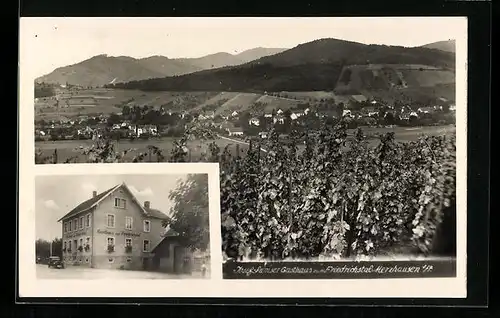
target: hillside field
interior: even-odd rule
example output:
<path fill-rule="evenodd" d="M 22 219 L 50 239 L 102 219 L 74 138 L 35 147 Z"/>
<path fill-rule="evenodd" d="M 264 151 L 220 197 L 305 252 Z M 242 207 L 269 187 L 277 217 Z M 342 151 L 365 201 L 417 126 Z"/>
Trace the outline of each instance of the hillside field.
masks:
<path fill-rule="evenodd" d="M 84 89 L 72 93 L 73 96 L 93 96 L 96 101 L 96 106 L 75 106 L 56 108 L 57 103 L 55 98 L 50 99 L 39 99 L 35 103 L 35 113 L 36 119 L 42 119 L 51 118 L 59 116 L 72 117 L 80 115 L 103 114 L 117 113 L 121 111 L 123 106 L 146 106 L 153 107 L 157 109 L 162 106 L 175 111 L 189 110 L 209 100 L 219 94 L 214 92 L 144 92 L 137 90 L 97 89 Z"/>
<path fill-rule="evenodd" d="M 451 71 L 445 69 L 422 65 L 386 64 L 371 64 L 367 65 L 353 65 L 344 67 L 338 79 L 335 89 L 338 94 L 347 93 L 354 93 L 364 91 L 392 91 L 404 89 L 419 89 L 455 83 L 455 74 Z"/>

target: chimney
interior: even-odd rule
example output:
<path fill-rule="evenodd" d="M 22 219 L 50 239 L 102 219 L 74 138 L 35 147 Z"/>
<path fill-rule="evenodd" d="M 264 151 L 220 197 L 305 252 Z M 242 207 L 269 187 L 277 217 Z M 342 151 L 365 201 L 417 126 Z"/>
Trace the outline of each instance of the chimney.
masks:
<path fill-rule="evenodd" d="M 144 207 L 149 209 L 150 207 L 150 201 L 145 201 L 144 203 Z"/>
<path fill-rule="evenodd" d="M 92 196 L 92 197 L 96 197 L 97 195 L 97 191 L 93 191 Z"/>

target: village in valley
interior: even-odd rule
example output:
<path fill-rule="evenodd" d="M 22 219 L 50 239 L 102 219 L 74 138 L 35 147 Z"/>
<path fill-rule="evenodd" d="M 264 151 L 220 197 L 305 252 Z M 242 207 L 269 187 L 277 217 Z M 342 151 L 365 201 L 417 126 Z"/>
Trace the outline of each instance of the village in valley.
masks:
<path fill-rule="evenodd" d="M 92 89 L 92 95 L 88 94 L 89 89 L 74 87 L 68 90 L 64 84 L 56 88 L 56 96 L 36 97 L 35 102 L 37 113 L 35 121 L 35 138 L 36 142 L 66 140 L 89 140 L 106 134 L 111 135 L 113 139 L 140 139 L 144 140 L 161 137 L 178 137 L 182 134 L 186 125 L 193 122 L 204 122 L 217 133 L 224 136 L 244 138 L 256 136 L 265 138 L 271 126 L 283 134 L 289 133 L 292 129 L 299 130 L 319 124 L 320 120 L 334 122 L 343 117 L 351 128 L 363 127 L 426 126 L 454 124 L 455 103 L 442 97 L 427 105 L 415 105 L 398 102 L 390 104 L 381 100 L 367 98 L 363 95 L 341 96 L 340 102 L 335 97 L 327 98 L 308 97 L 308 94 L 293 94 L 291 99 L 287 93 L 265 93 L 253 102 L 244 101 L 247 105 L 236 104 L 223 110 L 223 104 L 206 104 L 201 107 L 193 107 L 182 110 L 177 107 L 169 107 L 168 103 L 161 105 L 136 104 L 133 100 L 122 105 L 113 105 L 120 111 L 104 113 L 94 113 L 93 109 L 98 107 L 100 102 L 112 100 L 116 90 L 102 88 Z M 264 103 L 257 101 L 265 98 L 270 103 Z M 237 95 L 235 99 L 245 99 Z M 181 96 L 190 93 L 177 93 Z"/>

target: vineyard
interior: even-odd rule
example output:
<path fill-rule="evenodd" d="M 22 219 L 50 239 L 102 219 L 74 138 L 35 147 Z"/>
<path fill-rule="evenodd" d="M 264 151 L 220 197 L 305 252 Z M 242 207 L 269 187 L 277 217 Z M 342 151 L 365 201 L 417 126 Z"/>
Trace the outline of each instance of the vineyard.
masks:
<path fill-rule="evenodd" d="M 348 138 L 345 123 L 341 122 L 334 126 L 325 126 L 316 133 L 310 133 L 305 136 L 292 135 L 285 142 L 272 129 L 268 139 L 251 142 L 245 154 L 219 148 L 215 142 L 207 142 L 201 161 L 220 162 L 220 194 L 222 248 L 226 257 L 245 260 L 252 259 L 281 260 L 285 259 L 346 258 L 394 254 L 455 255 L 455 203 L 456 161 L 455 136 L 423 136 L 416 141 L 396 142 L 393 133 L 384 134 L 376 146 L 371 146 L 363 132 L 359 129 L 353 138 Z M 194 127 L 178 140 L 168 155 L 156 147 L 135 157 L 134 162 L 151 161 L 186 162 L 188 150 L 186 144 L 192 138 L 211 140 L 217 135 L 202 127 Z M 110 140 L 99 140 L 93 146 L 83 150 L 91 162 L 119 162 L 124 153 L 115 153 Z M 305 151 L 298 151 L 298 141 L 305 138 Z M 42 163 L 45 158 L 38 158 L 38 163 Z"/>

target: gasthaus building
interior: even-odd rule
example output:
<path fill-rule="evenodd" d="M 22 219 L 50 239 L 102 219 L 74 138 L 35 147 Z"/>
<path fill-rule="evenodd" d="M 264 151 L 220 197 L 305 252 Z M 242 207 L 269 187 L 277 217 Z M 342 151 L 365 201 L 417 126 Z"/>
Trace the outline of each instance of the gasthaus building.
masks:
<path fill-rule="evenodd" d="M 65 266 L 77 265 L 95 268 L 122 269 L 136 270 L 151 269 L 153 261 L 153 250 L 163 239 L 165 232 L 162 222 L 167 216 L 160 211 L 152 208 L 150 202 L 146 200 L 143 205 L 137 200 L 126 184 L 122 183 L 99 194 L 94 191 L 89 199 L 80 204 L 59 220 L 62 224 L 63 258 Z"/>

